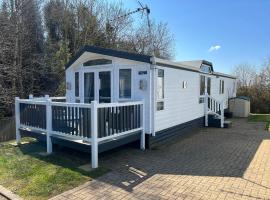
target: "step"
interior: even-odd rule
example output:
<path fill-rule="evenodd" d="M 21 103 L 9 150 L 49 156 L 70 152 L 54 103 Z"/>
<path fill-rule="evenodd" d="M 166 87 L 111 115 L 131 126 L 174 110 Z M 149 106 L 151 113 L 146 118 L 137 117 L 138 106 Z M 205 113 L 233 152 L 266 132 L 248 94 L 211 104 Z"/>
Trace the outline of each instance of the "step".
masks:
<path fill-rule="evenodd" d="M 232 127 L 232 121 L 227 120 L 225 121 L 224 122 L 224 128 L 228 128 Z"/>

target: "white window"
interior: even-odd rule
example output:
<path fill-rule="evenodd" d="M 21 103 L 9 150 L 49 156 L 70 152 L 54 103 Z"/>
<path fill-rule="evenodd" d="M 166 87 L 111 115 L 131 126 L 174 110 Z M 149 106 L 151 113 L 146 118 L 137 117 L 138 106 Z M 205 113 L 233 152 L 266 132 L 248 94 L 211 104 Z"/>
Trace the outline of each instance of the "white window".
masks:
<path fill-rule="evenodd" d="M 125 99 L 130 98 L 131 98 L 131 79 L 132 75 L 131 73 L 131 69 L 120 69 L 119 72 L 119 98 Z"/>
<path fill-rule="evenodd" d="M 219 94 L 224 94 L 224 80 L 220 80 L 219 89 Z"/>
<path fill-rule="evenodd" d="M 158 112 L 160 110 L 164 110 L 164 70 L 160 69 L 158 69 L 157 78 L 157 108 Z"/>

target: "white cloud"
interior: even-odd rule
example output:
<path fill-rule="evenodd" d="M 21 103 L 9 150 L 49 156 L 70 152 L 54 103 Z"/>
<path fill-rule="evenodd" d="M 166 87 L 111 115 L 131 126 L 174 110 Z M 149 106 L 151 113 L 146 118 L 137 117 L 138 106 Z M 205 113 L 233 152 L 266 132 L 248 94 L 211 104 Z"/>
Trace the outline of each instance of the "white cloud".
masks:
<path fill-rule="evenodd" d="M 208 50 L 208 52 L 216 51 L 220 49 L 222 47 L 219 45 L 214 45 L 216 46 L 211 46 Z"/>

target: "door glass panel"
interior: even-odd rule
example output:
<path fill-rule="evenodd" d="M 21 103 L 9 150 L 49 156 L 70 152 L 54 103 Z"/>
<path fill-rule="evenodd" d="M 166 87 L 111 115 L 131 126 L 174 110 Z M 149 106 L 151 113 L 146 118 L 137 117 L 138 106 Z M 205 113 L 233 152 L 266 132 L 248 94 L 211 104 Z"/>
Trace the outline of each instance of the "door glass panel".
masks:
<path fill-rule="evenodd" d="M 94 93 L 95 95 L 94 88 L 94 73 L 92 72 L 90 73 L 85 73 L 84 76 L 84 102 L 87 103 L 92 103 L 90 102 L 94 100 Z"/>
<path fill-rule="evenodd" d="M 99 72 L 99 79 L 100 83 L 99 92 L 99 102 L 102 103 L 110 103 L 111 101 L 111 73 L 108 71 L 104 71 L 106 72 Z"/>

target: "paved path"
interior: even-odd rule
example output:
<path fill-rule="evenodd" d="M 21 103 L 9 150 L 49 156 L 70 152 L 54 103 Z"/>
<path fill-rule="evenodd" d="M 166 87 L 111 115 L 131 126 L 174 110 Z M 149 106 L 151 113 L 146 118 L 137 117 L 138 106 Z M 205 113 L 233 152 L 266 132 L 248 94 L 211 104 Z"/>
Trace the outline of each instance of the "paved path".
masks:
<path fill-rule="evenodd" d="M 270 199 L 270 133 L 264 130 L 265 123 L 247 123 L 246 120 L 234 119 L 232 128 L 228 129 L 203 128 L 185 138 L 179 139 L 153 150 L 143 152 L 139 150 L 130 148 L 122 150 L 103 156 L 100 160 L 100 165 L 111 169 L 112 171 L 95 180 L 73 189 L 53 198 L 54 200 L 89 199 L 183 199 L 203 199 L 207 200 L 212 199 Z"/>

